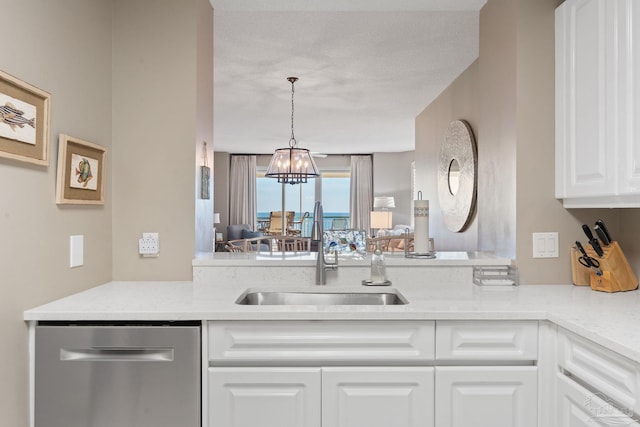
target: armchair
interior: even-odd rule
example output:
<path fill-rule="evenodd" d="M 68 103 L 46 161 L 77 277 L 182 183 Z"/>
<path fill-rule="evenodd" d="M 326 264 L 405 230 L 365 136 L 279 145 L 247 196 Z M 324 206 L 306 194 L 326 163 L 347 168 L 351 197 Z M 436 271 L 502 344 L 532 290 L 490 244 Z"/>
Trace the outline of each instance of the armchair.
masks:
<path fill-rule="evenodd" d="M 239 247 L 245 248 L 247 241 L 251 241 L 249 243 L 251 250 L 258 250 L 269 251 L 269 241 L 261 238 L 264 235 L 260 232 L 254 232 L 248 224 L 232 224 L 227 227 L 227 249 L 230 251 L 235 251 Z"/>

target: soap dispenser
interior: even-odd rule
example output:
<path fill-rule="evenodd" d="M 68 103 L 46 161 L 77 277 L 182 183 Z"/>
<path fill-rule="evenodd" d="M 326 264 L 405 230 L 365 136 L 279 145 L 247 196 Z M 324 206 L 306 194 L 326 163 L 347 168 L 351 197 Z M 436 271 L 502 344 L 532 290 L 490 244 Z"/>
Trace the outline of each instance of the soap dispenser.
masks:
<path fill-rule="evenodd" d="M 376 242 L 376 247 L 372 255 L 371 260 L 371 266 L 370 279 L 367 284 L 372 285 L 390 285 L 391 283 L 386 280 L 386 269 L 385 264 L 384 255 L 381 250 L 380 246 L 380 242 Z"/>

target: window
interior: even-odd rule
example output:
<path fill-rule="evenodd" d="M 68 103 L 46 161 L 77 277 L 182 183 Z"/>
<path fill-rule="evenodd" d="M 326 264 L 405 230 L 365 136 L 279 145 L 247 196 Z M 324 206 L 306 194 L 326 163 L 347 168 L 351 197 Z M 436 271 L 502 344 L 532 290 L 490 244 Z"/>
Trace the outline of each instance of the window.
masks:
<path fill-rule="evenodd" d="M 323 203 L 325 229 L 329 229 L 340 223 L 340 228 L 349 228 L 350 182 L 350 171 L 332 171 L 330 172 L 322 172 L 320 178 L 310 179 L 307 183 L 294 185 L 284 184 L 285 198 L 285 211 L 295 211 L 294 221 L 300 221 L 305 212 L 309 212 L 309 217 L 302 225 L 302 236 L 308 237 L 311 233 L 312 218 L 315 201 L 319 200 Z M 272 178 L 265 177 L 265 170 L 259 170 L 256 175 L 257 207 L 257 219 L 259 225 L 268 222 L 271 211 L 282 211 L 282 197 L 283 185 Z"/>
<path fill-rule="evenodd" d="M 322 184 L 322 200 L 324 215 L 325 229 L 341 229 L 350 228 L 349 224 L 350 220 L 350 171 L 341 171 L 339 172 L 324 172 L 321 174 Z"/>

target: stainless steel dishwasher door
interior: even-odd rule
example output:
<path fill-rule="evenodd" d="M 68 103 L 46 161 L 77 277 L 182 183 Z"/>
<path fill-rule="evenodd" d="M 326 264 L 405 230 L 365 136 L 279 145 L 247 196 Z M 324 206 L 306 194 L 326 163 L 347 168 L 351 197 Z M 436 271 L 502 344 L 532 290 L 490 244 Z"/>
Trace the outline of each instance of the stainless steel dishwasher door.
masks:
<path fill-rule="evenodd" d="M 133 326 L 111 325 L 62 325 L 40 324 L 35 329 L 35 427 L 197 427 L 201 425 L 200 329 L 198 325 L 184 324 L 177 326 L 139 325 Z"/>

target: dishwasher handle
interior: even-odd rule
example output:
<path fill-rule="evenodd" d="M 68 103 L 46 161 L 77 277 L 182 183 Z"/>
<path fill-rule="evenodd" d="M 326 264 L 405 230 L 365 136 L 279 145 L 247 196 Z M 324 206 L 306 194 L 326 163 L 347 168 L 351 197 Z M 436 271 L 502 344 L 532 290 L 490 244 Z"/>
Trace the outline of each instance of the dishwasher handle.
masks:
<path fill-rule="evenodd" d="M 174 360 L 174 348 L 170 347 L 160 348 L 138 347 L 92 347 L 78 349 L 64 348 L 60 348 L 60 361 L 78 361 L 101 362 L 117 362 L 121 361 L 132 362 L 170 362 Z"/>

